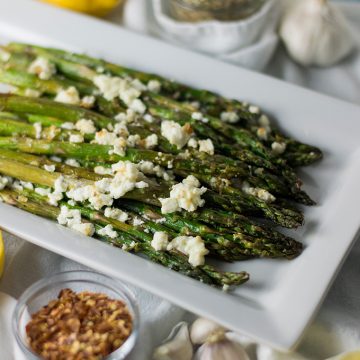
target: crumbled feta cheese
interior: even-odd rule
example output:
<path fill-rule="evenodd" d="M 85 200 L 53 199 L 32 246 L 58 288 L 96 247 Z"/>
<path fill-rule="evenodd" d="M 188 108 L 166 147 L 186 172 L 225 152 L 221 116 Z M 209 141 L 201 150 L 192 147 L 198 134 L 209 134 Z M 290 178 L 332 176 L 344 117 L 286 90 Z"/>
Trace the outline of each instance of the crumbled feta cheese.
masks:
<path fill-rule="evenodd" d="M 204 152 L 210 155 L 214 155 L 214 146 L 212 141 L 210 140 L 212 139 L 207 139 L 205 140 L 199 140 L 198 142 L 199 146 L 199 150 L 200 152 Z"/>
<path fill-rule="evenodd" d="M 231 111 L 229 112 L 228 112 L 225 111 L 220 114 L 220 119 L 224 122 L 232 124 L 237 123 L 239 121 L 239 117 L 236 112 Z"/>
<path fill-rule="evenodd" d="M 167 249 L 168 250 L 176 249 L 184 254 L 189 256 L 189 263 L 194 267 L 206 264 L 205 263 L 205 256 L 210 252 L 206 248 L 203 239 L 199 236 L 194 237 L 190 236 L 179 236 L 175 238 L 168 244 Z"/>
<path fill-rule="evenodd" d="M 188 147 L 195 148 L 195 150 L 198 146 L 199 145 L 197 140 L 196 139 L 192 137 L 193 138 L 190 138 L 187 144 Z"/>
<path fill-rule="evenodd" d="M 139 181 L 141 182 L 137 182 L 135 185 L 136 188 L 140 189 L 149 187 L 149 184 L 148 183 L 144 181 Z"/>
<path fill-rule="evenodd" d="M 191 127 L 189 124 L 185 124 L 182 128 L 180 124 L 179 124 L 173 121 L 164 120 L 161 124 L 161 134 L 173 145 L 177 146 L 178 150 L 185 146 L 193 132 Z"/>
<path fill-rule="evenodd" d="M 136 112 L 142 114 L 146 111 L 146 107 L 143 102 L 139 99 L 141 92 L 138 88 L 134 87 L 140 85 L 135 82 L 135 86 L 127 80 L 117 77 L 112 77 L 105 75 L 99 75 L 94 78 L 94 84 L 98 87 L 100 91 L 106 99 L 110 101 L 118 97 L 131 109 Z"/>
<path fill-rule="evenodd" d="M 250 105 L 248 110 L 250 111 L 248 112 L 255 114 L 259 114 L 260 112 L 260 108 L 256 106 L 252 105 Z"/>
<path fill-rule="evenodd" d="M 54 100 L 58 102 L 70 104 L 74 105 L 78 105 L 80 102 L 80 98 L 79 94 L 77 90 L 74 86 L 72 86 L 65 90 L 60 90 L 57 94 Z"/>
<path fill-rule="evenodd" d="M 59 157 L 55 156 L 51 156 L 50 159 L 55 162 L 61 163 L 62 161 L 63 160 Z"/>
<path fill-rule="evenodd" d="M 11 184 L 11 188 L 18 191 L 23 191 L 24 188 L 23 187 L 18 180 L 16 180 Z"/>
<path fill-rule="evenodd" d="M 102 166 L 97 166 L 94 168 L 94 172 L 97 174 L 102 175 L 112 175 L 113 173 L 112 169 L 111 168 L 107 168 Z"/>
<path fill-rule="evenodd" d="M 48 165 L 46 164 L 43 166 L 46 171 L 51 172 L 55 172 L 56 168 L 55 165 Z"/>
<path fill-rule="evenodd" d="M 51 125 L 51 126 L 47 128 L 45 134 L 42 135 L 45 135 L 46 139 L 51 140 L 53 140 L 58 134 L 58 130 L 56 126 L 55 125 Z"/>
<path fill-rule="evenodd" d="M 57 220 L 60 225 L 65 225 L 70 227 L 75 224 L 80 224 L 81 222 L 81 214 L 80 210 L 70 209 L 66 206 L 61 206 L 59 216 L 58 214 Z"/>
<path fill-rule="evenodd" d="M 84 142 L 84 138 L 83 135 L 79 134 L 70 134 L 69 138 L 69 142 L 74 143 L 82 143 Z"/>
<path fill-rule="evenodd" d="M 3 190 L 9 183 L 9 178 L 4 176 L 0 176 L 0 190 Z"/>
<path fill-rule="evenodd" d="M 114 147 L 110 154 L 114 153 L 115 154 L 119 154 L 117 155 L 124 156 L 125 155 L 126 147 L 126 139 L 121 137 L 117 137 L 117 136 L 114 132 L 110 132 L 105 129 L 103 129 L 95 134 L 95 138 L 93 142 L 102 145 L 111 145 Z"/>
<path fill-rule="evenodd" d="M 154 233 L 153 238 L 151 242 L 151 246 L 157 251 L 164 251 L 166 250 L 169 243 L 168 236 L 168 235 L 166 232 L 158 231 Z"/>
<path fill-rule="evenodd" d="M 47 196 L 51 193 L 51 189 L 49 188 L 44 188 L 38 187 L 33 190 L 38 194 L 42 196 Z"/>
<path fill-rule="evenodd" d="M 138 217 L 134 217 L 133 221 L 133 225 L 135 226 L 139 226 L 143 224 L 145 222 Z"/>
<path fill-rule="evenodd" d="M 141 139 L 139 135 L 137 134 L 133 135 L 130 135 L 127 140 L 127 145 L 130 147 L 134 147 L 140 143 Z"/>
<path fill-rule="evenodd" d="M 94 234 L 95 230 L 94 225 L 90 223 L 83 223 L 79 224 L 75 224 L 70 228 L 86 236 L 91 236 Z"/>
<path fill-rule="evenodd" d="M 24 188 L 30 190 L 34 190 L 34 185 L 30 182 L 20 181 L 20 185 Z"/>
<path fill-rule="evenodd" d="M 180 208 L 177 199 L 173 198 L 159 198 L 159 200 L 162 206 L 161 205 L 161 210 L 162 214 L 166 214 L 176 212 L 180 210 Z"/>
<path fill-rule="evenodd" d="M 259 139 L 264 140 L 266 141 L 268 138 L 269 132 L 268 134 L 268 129 L 265 127 L 259 127 L 257 130 L 257 135 Z"/>
<path fill-rule="evenodd" d="M 63 194 L 59 192 L 54 191 L 54 192 L 48 194 L 48 203 L 53 206 L 58 206 L 58 202 L 62 200 L 63 198 Z"/>
<path fill-rule="evenodd" d="M 123 123 L 116 123 L 114 127 L 113 128 L 113 132 L 119 136 L 123 137 L 127 137 L 129 136 L 129 132 L 127 126 Z"/>
<path fill-rule="evenodd" d="M 96 127 L 94 126 L 94 122 L 91 120 L 85 119 L 81 119 L 77 121 L 75 125 L 76 130 L 80 131 L 83 134 L 92 134 L 96 132 Z"/>
<path fill-rule="evenodd" d="M 129 108 L 136 112 L 136 113 L 140 114 L 144 114 L 146 111 L 146 107 L 144 103 L 139 99 L 135 99 L 129 104 Z"/>
<path fill-rule="evenodd" d="M 152 115 L 150 114 L 145 114 L 143 117 L 144 120 L 149 123 L 153 123 L 154 119 Z"/>
<path fill-rule="evenodd" d="M 158 145 L 158 136 L 155 134 L 154 134 L 147 136 L 145 139 L 145 147 L 146 149 L 150 149 Z"/>
<path fill-rule="evenodd" d="M 41 137 L 42 131 L 42 127 L 41 123 L 37 122 L 33 124 L 33 126 L 35 130 L 35 137 L 36 139 L 40 139 Z"/>
<path fill-rule="evenodd" d="M 204 115 L 200 112 L 193 112 L 191 118 L 192 116 L 192 119 L 203 122 L 204 123 L 208 123 L 208 118 L 204 117 Z"/>
<path fill-rule="evenodd" d="M 94 83 L 99 89 L 102 94 L 105 98 L 107 100 L 111 101 L 118 97 L 121 90 L 124 88 L 125 80 L 122 79 L 118 77 L 112 77 L 105 75 L 99 75 L 95 77 L 94 77 L 93 81 Z"/>
<path fill-rule="evenodd" d="M 283 142 L 281 143 L 277 142 L 273 142 L 271 146 L 273 154 L 279 155 L 285 152 L 287 144 Z"/>
<path fill-rule="evenodd" d="M 1 48 L 0 49 L 0 60 L 3 62 L 7 62 L 9 61 L 11 57 L 11 53 L 10 53 L 7 51 Z"/>
<path fill-rule="evenodd" d="M 96 100 L 94 96 L 85 96 L 81 99 L 80 104 L 80 106 L 90 109 L 91 108 L 94 106 Z"/>
<path fill-rule="evenodd" d="M 160 178 L 162 178 L 167 181 L 171 179 L 172 177 L 169 172 L 166 172 L 163 168 L 158 165 L 155 166 L 152 162 L 148 161 L 144 161 L 142 160 L 137 165 L 138 169 L 143 173 L 149 175 L 155 175 Z"/>
<path fill-rule="evenodd" d="M 255 175 L 261 176 L 259 175 L 263 175 L 264 171 L 264 168 L 258 168 L 254 171 Z"/>
<path fill-rule="evenodd" d="M 75 206 L 76 204 L 77 203 L 73 200 L 68 200 L 68 202 L 67 203 L 71 206 Z"/>
<path fill-rule="evenodd" d="M 73 130 L 75 127 L 74 123 L 70 122 L 63 122 L 65 123 L 61 124 L 61 128 L 67 130 Z"/>
<path fill-rule="evenodd" d="M 97 231 L 97 233 L 101 236 L 106 236 L 111 238 L 114 239 L 118 236 L 117 232 L 113 230 L 112 224 L 111 226 L 110 224 Z"/>
<path fill-rule="evenodd" d="M 38 57 L 29 65 L 28 72 L 32 74 L 36 74 L 39 78 L 43 80 L 47 80 L 51 78 L 51 76 L 55 74 L 56 73 L 56 69 L 54 65 L 48 61 L 48 59 L 42 57 Z"/>
<path fill-rule="evenodd" d="M 26 89 L 25 90 L 24 95 L 28 97 L 32 97 L 37 98 L 41 96 L 41 92 L 37 90 L 28 88 Z"/>
<path fill-rule="evenodd" d="M 247 194 L 250 195 L 258 197 L 261 200 L 267 203 L 270 203 L 275 201 L 276 199 L 273 195 L 266 190 L 261 188 L 256 187 L 252 187 L 245 181 L 242 186 L 242 191 Z"/>
<path fill-rule="evenodd" d="M 127 213 L 121 210 L 120 209 L 107 207 L 104 213 L 105 217 L 111 218 L 119 221 L 124 223 L 128 220 L 129 216 Z"/>
<path fill-rule="evenodd" d="M 260 116 L 259 121 L 258 119 L 259 125 L 261 125 L 263 127 L 268 127 L 270 126 L 270 122 L 269 118 L 265 115 L 264 114 Z"/>
<path fill-rule="evenodd" d="M 80 167 L 80 163 L 75 159 L 67 159 L 65 162 L 65 164 L 73 167 Z"/>
<path fill-rule="evenodd" d="M 61 175 L 55 180 L 54 185 L 54 190 L 59 193 L 62 193 L 67 191 L 69 185 L 68 184 L 68 183 L 64 177 L 64 176 Z"/>
<path fill-rule="evenodd" d="M 131 85 L 137 89 L 138 90 L 142 92 L 142 91 L 146 91 L 147 89 L 147 88 L 139 79 L 135 79 L 131 81 Z"/>
<path fill-rule="evenodd" d="M 161 210 L 163 214 L 177 211 L 181 208 L 187 211 L 191 212 L 195 211 L 198 207 L 202 207 L 206 201 L 200 198 L 207 190 L 204 186 L 200 188 L 200 182 L 192 175 L 190 175 L 180 183 L 173 185 L 168 199 L 159 199 L 162 205 Z"/>
<path fill-rule="evenodd" d="M 132 109 L 128 109 L 127 108 L 126 113 L 120 113 L 115 116 L 114 119 L 119 122 L 124 123 L 131 123 L 136 119 L 136 115 L 134 111 Z"/>
<path fill-rule="evenodd" d="M 147 85 L 148 90 L 152 92 L 159 93 L 161 90 L 161 83 L 157 80 L 150 80 Z"/>

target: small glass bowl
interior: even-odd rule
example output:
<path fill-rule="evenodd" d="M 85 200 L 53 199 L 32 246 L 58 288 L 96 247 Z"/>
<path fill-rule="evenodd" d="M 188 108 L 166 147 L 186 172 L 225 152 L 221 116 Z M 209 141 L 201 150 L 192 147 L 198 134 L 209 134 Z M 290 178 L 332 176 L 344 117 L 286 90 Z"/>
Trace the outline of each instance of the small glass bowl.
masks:
<path fill-rule="evenodd" d="M 138 337 L 139 315 L 137 304 L 132 292 L 123 284 L 107 276 L 91 271 L 70 271 L 57 274 L 39 281 L 30 286 L 20 297 L 14 311 L 12 319 L 12 327 L 17 343 L 27 359 L 32 360 L 39 360 L 42 358 L 32 350 L 29 345 L 27 340 L 25 328 L 31 317 L 30 315 L 36 312 L 51 301 L 57 298 L 59 293 L 62 289 L 69 288 L 76 292 L 87 291 L 100 293 L 104 293 L 112 299 L 121 300 L 126 304 L 133 320 L 133 329 L 131 334 L 122 346 L 104 358 L 104 360 L 117 360 L 124 359 L 130 352 L 133 348 Z"/>
<path fill-rule="evenodd" d="M 229 21 L 233 21 L 246 18 L 252 15 L 259 10 L 266 0 L 190 0 L 170 0 L 169 5 L 171 14 L 176 20 L 187 22 L 195 22 L 212 20 Z"/>

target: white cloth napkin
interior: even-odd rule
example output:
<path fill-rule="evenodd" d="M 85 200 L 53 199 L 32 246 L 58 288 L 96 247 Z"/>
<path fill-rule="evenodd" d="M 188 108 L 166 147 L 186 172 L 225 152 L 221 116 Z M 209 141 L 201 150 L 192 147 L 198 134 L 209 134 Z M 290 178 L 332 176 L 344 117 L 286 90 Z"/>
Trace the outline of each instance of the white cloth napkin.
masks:
<path fill-rule="evenodd" d="M 246 339 L 240 339 L 246 345 L 252 360 L 299 360 L 303 359 L 318 360 L 360 347 L 360 241 L 358 241 L 333 285 L 318 315 L 304 336 L 296 354 L 281 354 L 265 346 L 253 343 Z M 358 52 L 335 67 L 328 69 L 304 68 L 297 65 L 288 58 L 281 48 L 266 68 L 267 73 L 297 84 L 347 100 L 360 104 L 360 56 Z M 81 265 L 7 234 L 5 240 L 7 261 L 4 276 L 0 281 L 0 290 L 16 298 L 33 282 L 47 275 L 64 270 L 81 269 Z M 181 320 L 191 321 L 194 316 L 186 311 L 144 291 L 131 286 L 140 304 L 141 314 L 141 323 L 140 338 L 129 360 L 150 360 L 153 347 L 159 344 L 167 335 L 175 324 Z M 124 13 L 124 24 L 131 29 L 156 36 L 151 0 L 128 0 Z M 11 300 L 5 304 L 0 298 L 0 342 L 4 334 L 10 336 L 9 314 L 14 304 Z M 360 5 L 348 5 L 341 6 L 359 34 L 360 32 Z M 2 341 L 0 345 L 0 360 L 19 360 L 14 354 L 13 341 Z M 119 14 L 115 13 L 111 20 L 116 23 L 120 23 Z"/>

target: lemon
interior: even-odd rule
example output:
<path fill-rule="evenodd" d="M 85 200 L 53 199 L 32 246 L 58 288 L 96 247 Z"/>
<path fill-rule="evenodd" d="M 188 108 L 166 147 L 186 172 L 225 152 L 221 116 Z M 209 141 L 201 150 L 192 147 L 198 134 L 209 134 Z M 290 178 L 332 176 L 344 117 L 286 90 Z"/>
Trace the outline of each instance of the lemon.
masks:
<path fill-rule="evenodd" d="M 118 5 L 122 0 L 63 0 L 42 0 L 42 1 L 61 7 L 67 8 L 75 11 L 82 12 L 87 14 L 101 17 L 106 15 Z"/>
<path fill-rule="evenodd" d="M 0 232 L 0 278 L 3 272 L 5 259 L 5 251 L 4 244 L 1 231 Z"/>

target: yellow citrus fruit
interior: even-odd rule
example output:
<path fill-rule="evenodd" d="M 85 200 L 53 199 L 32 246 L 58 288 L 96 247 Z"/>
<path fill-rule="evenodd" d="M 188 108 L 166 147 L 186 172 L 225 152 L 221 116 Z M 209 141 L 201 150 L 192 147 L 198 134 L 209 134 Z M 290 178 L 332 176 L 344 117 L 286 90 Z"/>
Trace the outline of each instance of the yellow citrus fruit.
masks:
<path fill-rule="evenodd" d="M 0 232 L 0 278 L 3 272 L 5 259 L 5 251 L 4 244 L 1 231 Z"/>
<path fill-rule="evenodd" d="M 92 15 L 101 17 L 106 15 L 118 5 L 122 0 L 64 0 L 41 0 L 43 1 L 57 6 Z"/>

